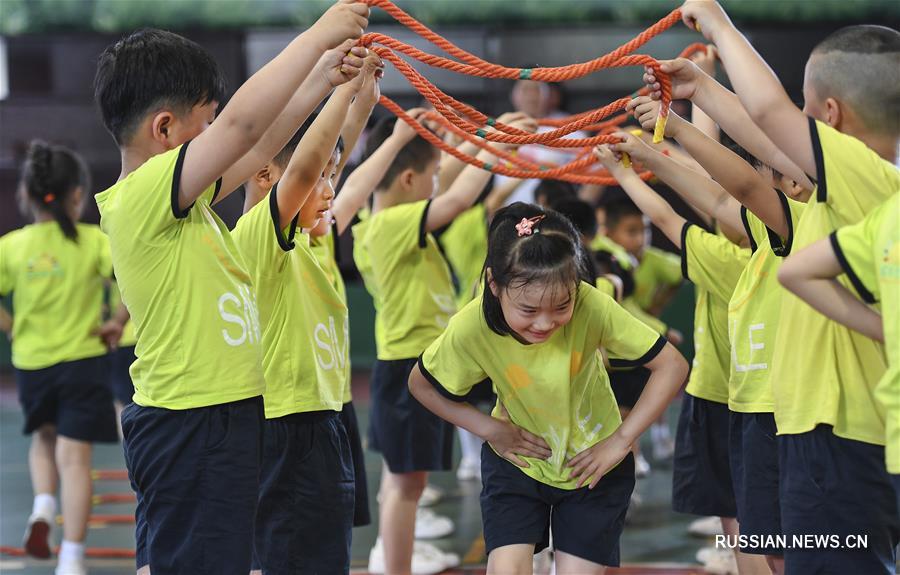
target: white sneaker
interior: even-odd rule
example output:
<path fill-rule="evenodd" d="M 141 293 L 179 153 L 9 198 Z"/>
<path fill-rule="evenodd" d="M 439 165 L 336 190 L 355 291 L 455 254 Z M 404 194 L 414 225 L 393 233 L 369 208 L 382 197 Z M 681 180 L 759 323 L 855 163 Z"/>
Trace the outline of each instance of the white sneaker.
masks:
<path fill-rule="evenodd" d="M 480 459 L 469 459 L 463 458 L 460 462 L 457 471 L 457 479 L 462 481 L 481 480 L 481 463 Z"/>
<path fill-rule="evenodd" d="M 674 441 L 669 433 L 668 428 L 664 426 L 659 426 L 662 432 L 652 433 L 653 458 L 657 461 L 663 461 L 671 459 L 673 457 L 675 449 Z"/>
<path fill-rule="evenodd" d="M 432 545 L 416 542 L 414 546 L 412 561 L 412 574 L 417 575 L 433 575 L 460 564 L 459 556 L 452 553 L 444 553 Z M 368 568 L 368 572 L 374 574 L 381 574 L 385 572 L 383 543 L 379 537 L 370 553 Z"/>
<path fill-rule="evenodd" d="M 708 573 L 716 575 L 738 575 L 737 563 L 733 552 L 728 549 L 718 549 L 712 548 L 710 553 L 705 555 L 705 561 L 703 562 L 704 570 Z"/>
<path fill-rule="evenodd" d="M 436 487 L 430 485 L 426 485 L 419 500 L 418 505 L 420 507 L 429 507 L 434 505 L 440 501 L 443 498 L 444 494 L 442 490 Z"/>
<path fill-rule="evenodd" d="M 719 517 L 710 516 L 697 519 L 691 522 L 688 527 L 688 533 L 695 536 L 702 537 L 712 537 L 724 534 L 722 527 L 721 520 Z"/>
<path fill-rule="evenodd" d="M 452 520 L 446 517 L 438 515 L 431 510 L 426 508 L 418 508 L 416 513 L 415 536 L 416 539 L 436 539 L 445 537 L 454 531 L 454 524 Z"/>
<path fill-rule="evenodd" d="M 74 559 L 70 559 L 64 562 L 60 561 L 55 570 L 55 575 L 87 575 L 87 571 L 82 560 Z"/>
<path fill-rule="evenodd" d="M 715 547 L 710 546 L 704 547 L 698 550 L 695 555 L 697 562 L 702 564 L 706 563 L 709 559 L 717 550 Z"/>
<path fill-rule="evenodd" d="M 650 472 L 650 466 L 648 462 L 641 452 L 635 458 L 635 473 L 637 478 L 644 478 L 648 476 Z"/>
<path fill-rule="evenodd" d="M 50 534 L 54 520 L 55 519 L 33 514 L 29 517 L 23 541 L 23 546 L 26 554 L 29 556 L 42 559 L 46 559 L 50 558 L 52 553 L 50 545 Z"/>

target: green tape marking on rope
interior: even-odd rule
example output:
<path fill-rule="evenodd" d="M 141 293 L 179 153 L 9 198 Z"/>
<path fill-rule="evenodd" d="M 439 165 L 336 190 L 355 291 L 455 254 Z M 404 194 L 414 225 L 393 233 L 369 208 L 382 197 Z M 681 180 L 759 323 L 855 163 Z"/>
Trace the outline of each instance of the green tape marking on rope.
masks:
<path fill-rule="evenodd" d="M 476 130 L 475 135 L 482 138 L 485 138 L 486 134 L 486 130 L 480 128 Z"/>
<path fill-rule="evenodd" d="M 496 122 L 496 119 L 491 117 L 488 117 L 486 123 L 487 125 L 492 127 L 495 126 Z"/>
<path fill-rule="evenodd" d="M 493 165 L 493 164 L 485 162 L 483 165 L 483 169 L 486 171 L 492 171 L 494 166 Z"/>
<path fill-rule="evenodd" d="M 520 79 L 522 79 L 526 80 L 531 78 L 532 72 L 533 70 L 529 68 L 523 68 L 525 69 L 520 69 L 519 76 Z"/>

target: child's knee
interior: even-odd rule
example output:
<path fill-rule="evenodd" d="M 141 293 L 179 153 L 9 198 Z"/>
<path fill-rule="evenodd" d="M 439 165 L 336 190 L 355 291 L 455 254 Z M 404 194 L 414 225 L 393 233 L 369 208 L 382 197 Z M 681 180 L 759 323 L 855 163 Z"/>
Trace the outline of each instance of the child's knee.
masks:
<path fill-rule="evenodd" d="M 427 483 L 427 473 L 421 472 L 413 472 L 415 473 L 397 474 L 393 476 L 392 486 L 399 494 L 402 499 L 414 500 L 418 501 Z"/>
<path fill-rule="evenodd" d="M 90 443 L 64 438 L 59 438 L 56 447 L 56 459 L 58 467 L 90 466 L 91 461 L 92 447 Z"/>

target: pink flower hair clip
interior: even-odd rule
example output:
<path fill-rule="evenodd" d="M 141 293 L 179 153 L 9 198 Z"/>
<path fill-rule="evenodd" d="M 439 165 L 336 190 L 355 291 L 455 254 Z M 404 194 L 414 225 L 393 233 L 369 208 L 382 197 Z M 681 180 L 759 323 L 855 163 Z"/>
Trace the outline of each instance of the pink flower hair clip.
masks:
<path fill-rule="evenodd" d="M 530 218 L 524 218 L 515 226 L 518 233 L 518 237 L 526 236 L 530 236 L 534 233 L 540 232 L 533 227 L 544 218 L 544 214 Z"/>

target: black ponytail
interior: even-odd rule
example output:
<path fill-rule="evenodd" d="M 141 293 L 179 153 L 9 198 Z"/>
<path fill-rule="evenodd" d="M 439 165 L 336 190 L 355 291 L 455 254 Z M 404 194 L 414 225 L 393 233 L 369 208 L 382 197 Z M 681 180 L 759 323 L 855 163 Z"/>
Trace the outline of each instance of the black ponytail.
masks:
<path fill-rule="evenodd" d="M 33 140 L 30 145 L 22 171 L 21 188 L 32 210 L 50 214 L 58 224 L 66 237 L 73 241 L 77 241 L 77 220 L 72 218 L 69 205 L 71 196 L 78 187 L 82 187 L 83 193 L 87 193 L 89 186 L 89 173 L 85 164 L 81 157 L 71 150 L 61 146 L 52 146 L 40 140 Z"/>
<path fill-rule="evenodd" d="M 561 285 L 574 292 L 580 281 L 593 282 L 584 267 L 584 256 L 579 236 L 573 225 L 567 218 L 552 210 L 545 210 L 536 205 L 516 202 L 498 211 L 493 218 L 489 231 L 488 254 L 485 263 L 485 288 L 483 292 L 482 309 L 487 325 L 498 334 L 507 335 L 511 330 L 503 315 L 499 299 L 491 291 L 486 269 L 491 269 L 491 277 L 497 289 L 517 288 L 534 282 Z M 520 235 L 517 226 L 524 219 L 534 222 L 531 235 Z"/>

